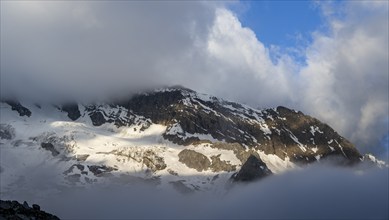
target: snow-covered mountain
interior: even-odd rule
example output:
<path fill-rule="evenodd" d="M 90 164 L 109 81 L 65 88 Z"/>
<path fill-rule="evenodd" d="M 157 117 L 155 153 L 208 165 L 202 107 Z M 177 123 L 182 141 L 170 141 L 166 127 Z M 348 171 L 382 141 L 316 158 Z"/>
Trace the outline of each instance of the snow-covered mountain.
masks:
<path fill-rule="evenodd" d="M 0 170 L 1 174 L 1 194 L 10 196 L 14 190 L 29 192 L 31 188 L 48 193 L 66 187 L 86 187 L 96 184 L 117 184 L 130 185 L 134 183 L 151 184 L 161 188 L 170 187 L 181 192 L 204 191 L 222 192 L 227 184 L 234 181 L 248 181 L 279 173 L 292 168 L 333 158 L 337 164 L 350 165 L 366 160 L 374 161 L 373 156 L 363 157 L 352 144 L 327 125 L 300 112 L 283 107 L 259 110 L 180 87 L 172 87 L 139 94 L 128 99 L 109 103 L 67 103 L 62 105 L 40 104 L 6 100 L 1 102 L 0 146 L 1 152 Z M 43 178 L 45 182 L 37 181 Z"/>

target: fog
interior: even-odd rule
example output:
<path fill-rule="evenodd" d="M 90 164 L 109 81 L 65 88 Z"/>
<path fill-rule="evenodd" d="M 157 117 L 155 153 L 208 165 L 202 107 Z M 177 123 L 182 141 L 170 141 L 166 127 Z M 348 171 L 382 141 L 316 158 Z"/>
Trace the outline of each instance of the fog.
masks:
<path fill-rule="evenodd" d="M 153 186 L 139 185 L 125 186 L 112 185 L 106 186 L 96 185 L 87 189 L 82 189 L 75 187 L 59 193 L 52 193 L 45 197 L 37 195 L 30 197 L 22 193 L 14 192 L 12 196 L 20 201 L 26 200 L 32 203 L 39 203 L 43 209 L 57 215 L 61 218 L 69 219 L 186 219 L 202 218 L 207 219 L 388 219 L 389 196 L 388 187 L 388 169 L 368 168 L 343 168 L 319 165 L 312 165 L 307 168 L 289 171 L 279 175 L 275 175 L 253 183 L 241 185 L 236 185 L 222 195 L 209 192 L 198 192 L 191 194 L 181 194 L 167 188 L 157 188 Z"/>

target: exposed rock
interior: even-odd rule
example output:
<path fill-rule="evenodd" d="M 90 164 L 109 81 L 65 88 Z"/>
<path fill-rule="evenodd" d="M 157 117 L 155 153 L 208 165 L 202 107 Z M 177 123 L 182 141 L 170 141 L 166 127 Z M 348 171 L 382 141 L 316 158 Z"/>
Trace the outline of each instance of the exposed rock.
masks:
<path fill-rule="evenodd" d="M 220 154 L 216 156 L 211 156 L 212 163 L 210 167 L 213 172 L 220 172 L 222 171 L 231 172 L 236 170 L 236 166 L 234 165 L 232 165 L 228 162 L 223 160 L 223 162 L 220 158 L 221 155 Z"/>
<path fill-rule="evenodd" d="M 0 200 L 0 219 L 25 220 L 45 219 L 50 220 L 60 220 L 57 216 L 50 214 L 41 210 L 39 205 L 34 204 L 30 208 L 27 203 L 28 202 L 24 202 L 23 205 L 16 201 L 6 201 Z"/>
<path fill-rule="evenodd" d="M 98 111 L 93 111 L 95 112 L 90 112 L 89 115 L 93 125 L 96 126 L 100 126 L 104 124 L 105 123 L 106 123 L 105 117 L 104 117 L 102 113 Z"/>
<path fill-rule="evenodd" d="M 289 156 L 292 161 L 304 163 L 316 161 L 315 156 L 319 155 L 323 158 L 329 156 L 339 156 L 343 157 L 345 162 L 354 163 L 359 162 L 362 157 L 353 145 L 347 140 L 341 136 L 329 126 L 312 117 L 303 114 L 303 113 L 294 111 L 281 106 L 276 109 L 278 115 L 273 122 L 275 126 L 282 126 L 282 128 L 279 137 L 272 136 L 272 142 L 273 152 L 264 152 L 267 153 L 274 153 L 283 159 L 285 156 Z M 293 143 L 287 140 L 287 136 L 294 136 L 300 142 L 300 146 L 295 140 L 292 139 Z M 301 145 L 306 148 L 306 152 L 301 150 Z M 287 146 L 286 149 L 281 148 L 282 145 Z"/>
<path fill-rule="evenodd" d="M 126 102 L 118 104 L 139 115 L 149 118 L 155 123 L 167 125 L 168 129 L 162 137 L 177 144 L 184 145 L 196 145 L 202 143 L 210 143 L 215 141 L 198 138 L 196 134 L 208 136 L 214 140 L 232 144 L 237 143 L 250 149 L 260 150 L 267 154 L 274 154 L 282 159 L 289 158 L 291 162 L 300 163 L 309 163 L 317 161 L 318 157 L 323 158 L 330 156 L 341 156 L 346 163 L 354 163 L 359 161 L 362 157 L 352 144 L 335 132 L 332 128 L 316 119 L 299 112 L 280 106 L 275 109 L 269 109 L 259 110 L 213 97 L 202 98 L 202 96 L 191 90 L 183 88 L 170 88 L 165 90 L 136 95 Z M 169 130 L 174 125 L 178 125 L 180 132 L 173 133 Z M 240 159 L 245 159 L 249 156 L 245 153 Z"/>
<path fill-rule="evenodd" d="M 32 207 L 34 210 L 40 211 L 40 206 L 36 204 L 33 204 Z"/>
<path fill-rule="evenodd" d="M 19 102 L 10 100 L 6 100 L 5 103 L 6 103 L 12 107 L 11 109 L 18 112 L 20 116 L 26 116 L 30 117 L 31 115 L 31 111 L 27 108 L 21 105 Z"/>
<path fill-rule="evenodd" d="M 143 157 L 143 163 L 150 169 L 154 172 L 159 171 L 157 170 L 162 170 L 166 168 L 166 165 L 163 157 L 157 156 L 155 152 L 151 150 L 148 150 L 144 152 Z"/>
<path fill-rule="evenodd" d="M 260 159 L 253 155 L 251 155 L 243 165 L 239 172 L 238 172 L 231 177 L 234 181 L 239 182 L 244 182 L 256 180 L 267 176 L 272 174 L 272 173 L 268 168 L 264 162 Z"/>
<path fill-rule="evenodd" d="M 70 119 L 74 121 L 78 119 L 81 115 L 79 110 L 78 105 L 77 103 L 70 103 L 62 105 L 61 110 L 66 112 L 69 114 L 67 114 Z"/>
<path fill-rule="evenodd" d="M 94 175 L 99 177 L 103 176 L 107 176 L 105 175 L 110 173 L 110 172 L 118 170 L 117 168 L 107 166 L 103 165 L 88 165 L 89 172 L 90 170 Z"/>
<path fill-rule="evenodd" d="M 53 156 L 57 156 L 60 152 L 55 149 L 54 145 L 50 143 L 46 143 L 42 142 L 41 145 L 42 148 L 51 152 Z"/>
<path fill-rule="evenodd" d="M 196 169 L 196 170 L 200 172 L 204 170 L 206 170 L 210 167 L 211 163 L 208 158 L 204 155 L 193 150 L 185 149 L 178 154 L 180 163 L 183 163 L 190 168 Z"/>
<path fill-rule="evenodd" d="M 0 139 L 11 140 L 15 137 L 15 130 L 11 125 L 7 124 L 0 124 Z"/>

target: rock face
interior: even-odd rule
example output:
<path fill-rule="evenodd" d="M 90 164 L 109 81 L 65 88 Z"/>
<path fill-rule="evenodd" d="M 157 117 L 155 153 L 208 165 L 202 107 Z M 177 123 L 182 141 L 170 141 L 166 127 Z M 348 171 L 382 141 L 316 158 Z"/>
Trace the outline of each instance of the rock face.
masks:
<path fill-rule="evenodd" d="M 272 174 L 272 173 L 268 168 L 266 164 L 260 159 L 253 155 L 250 155 L 246 162 L 243 165 L 239 172 L 238 172 L 231 177 L 235 182 L 246 182 L 256 180 L 267 176 Z"/>
<path fill-rule="evenodd" d="M 18 112 L 20 116 L 26 116 L 30 117 L 31 115 L 31 111 L 25 107 L 20 104 L 19 102 L 11 100 L 6 100 L 5 103 L 6 103 L 12 107 L 12 111 L 13 110 Z"/>
<path fill-rule="evenodd" d="M 78 119 L 81 115 L 79 110 L 78 105 L 77 103 L 70 103 L 63 105 L 61 109 L 63 110 L 61 111 L 64 111 L 68 113 L 69 114 L 67 114 L 70 119 L 74 121 Z"/>
<path fill-rule="evenodd" d="M 292 162 L 303 163 L 309 163 L 328 156 L 340 156 L 347 163 L 351 164 L 359 161 L 362 156 L 350 142 L 342 137 L 329 126 L 310 116 L 281 106 L 274 109 L 259 110 L 213 97 L 199 94 L 191 90 L 182 88 L 172 88 L 164 90 L 137 95 L 125 102 L 115 104 L 128 109 L 128 116 L 134 113 L 150 119 L 154 123 L 162 124 L 169 127 L 164 134 L 164 138 L 180 145 L 187 145 L 218 141 L 232 144 L 237 143 L 249 148 L 263 151 L 267 154 L 274 154 L 284 160 L 287 156 Z"/>
<path fill-rule="evenodd" d="M 25 201 L 22 205 L 16 201 L 6 201 L 0 200 L 0 219 L 26 220 L 29 219 L 33 220 L 34 219 L 60 220 L 57 216 L 47 213 L 41 210 L 39 205 L 35 204 L 33 204 L 31 208 Z"/>
<path fill-rule="evenodd" d="M 195 151 L 191 150 L 185 149 L 178 154 L 179 158 L 179 161 L 183 163 L 187 166 L 191 168 L 193 168 L 200 172 L 201 171 L 208 169 L 208 168 L 211 164 L 211 163 L 208 158 L 204 155 Z"/>

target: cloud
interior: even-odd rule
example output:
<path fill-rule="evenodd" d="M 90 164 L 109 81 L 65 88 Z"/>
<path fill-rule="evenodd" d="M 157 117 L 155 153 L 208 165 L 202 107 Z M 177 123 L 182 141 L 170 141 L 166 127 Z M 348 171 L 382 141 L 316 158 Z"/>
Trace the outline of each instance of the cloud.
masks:
<path fill-rule="evenodd" d="M 204 38 L 214 16 L 212 4 L 192 2 L 187 3 L 149 2 L 51 2 L 13 2 L 7 1 L 2 3 L 2 15 L 1 26 L 2 48 L 1 53 L 2 61 L 1 72 L 2 82 L 1 87 L 3 96 L 29 96 L 56 99 L 60 96 L 92 99 L 98 97 L 136 91 L 143 88 L 160 86 L 171 82 L 165 80 L 168 73 L 162 73 L 156 68 L 158 63 L 165 59 L 183 56 L 194 47 L 196 40 Z M 53 94 L 49 98 L 46 94 Z"/>
<path fill-rule="evenodd" d="M 327 2 L 319 3 L 328 30 L 312 32 L 313 40 L 303 51 L 298 44 L 296 48 L 305 60 L 304 64 L 275 46 L 267 46 L 260 42 L 252 30 L 242 25 L 236 15 L 222 3 L 184 2 L 104 2 L 100 1 L 74 2 L 21 2 L 1 1 L 1 97 L 12 96 L 43 100 L 74 99 L 90 100 L 128 95 L 135 91 L 159 86 L 180 84 L 196 90 L 262 108 L 281 105 L 293 107 L 320 119 L 357 145 L 360 150 L 383 153 L 382 138 L 389 134 L 388 65 L 388 2 L 343 2 L 339 4 Z"/>
<path fill-rule="evenodd" d="M 167 188 L 159 189 L 154 186 L 136 185 L 127 186 L 111 185 L 99 185 L 91 186 L 86 189 L 73 187 L 60 193 L 51 193 L 49 197 L 35 196 L 29 198 L 28 194 L 20 192 L 13 192 L 12 199 L 24 200 L 40 204 L 43 210 L 53 213 L 65 219 L 150 219 L 271 219 L 388 219 L 388 175 L 387 168 L 383 169 L 374 168 L 368 169 L 363 172 L 345 168 L 325 167 L 316 165 L 304 169 L 291 171 L 264 179 L 247 185 L 236 186 L 223 195 L 217 195 L 210 192 L 199 192 L 195 194 L 183 195 Z M 41 195 L 38 191 L 33 193 Z"/>
<path fill-rule="evenodd" d="M 364 151 L 378 145 L 381 138 L 389 133 L 388 124 L 389 105 L 388 94 L 389 90 L 388 67 L 388 3 L 382 3 L 382 7 L 368 6 L 363 2 L 345 4 L 345 13 L 342 17 L 336 16 L 327 17 L 330 26 L 330 33 L 326 35 L 321 33 L 315 33 L 312 45 L 307 48 L 306 53 L 307 66 L 301 69 L 300 76 L 302 83 L 302 95 L 305 99 L 301 103 L 306 112 L 313 114 L 330 124 L 357 144 Z M 326 5 L 326 10 L 330 7 Z"/>

